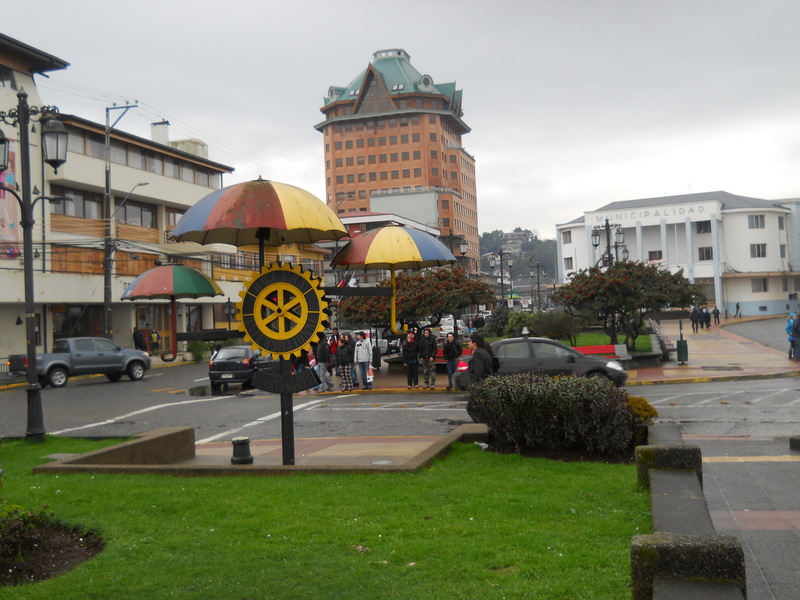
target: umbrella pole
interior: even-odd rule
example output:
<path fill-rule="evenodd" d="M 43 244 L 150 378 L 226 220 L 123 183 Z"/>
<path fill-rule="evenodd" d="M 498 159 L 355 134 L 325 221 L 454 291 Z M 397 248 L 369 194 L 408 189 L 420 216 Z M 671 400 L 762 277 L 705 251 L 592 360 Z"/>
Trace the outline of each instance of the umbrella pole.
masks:
<path fill-rule="evenodd" d="M 293 409 L 293 394 L 290 392 L 280 392 L 282 448 L 283 465 L 295 465 L 295 455 Z M 279 361 L 280 376 L 283 381 L 287 382 L 291 379 L 292 375 L 291 361 L 281 357 Z"/>
<path fill-rule="evenodd" d="M 163 352 L 160 356 L 161 360 L 165 362 L 173 362 L 177 357 L 177 338 L 176 340 L 177 333 L 176 310 L 176 299 L 174 295 L 170 299 L 170 310 L 171 314 L 170 318 L 171 324 L 172 354 L 170 358 L 167 357 L 167 353 Z"/>
<path fill-rule="evenodd" d="M 391 279 L 390 279 L 392 291 L 391 302 L 391 312 L 390 316 L 391 318 L 390 327 L 393 333 L 400 335 L 406 333 L 409 329 L 405 323 L 400 331 L 396 327 L 397 320 L 396 319 L 396 298 L 395 275 L 395 269 L 391 267 Z"/>
<path fill-rule="evenodd" d="M 263 269 L 265 265 L 265 247 L 266 241 L 269 237 L 270 233 L 270 228 L 261 227 L 256 234 L 259 241 L 259 270 Z"/>

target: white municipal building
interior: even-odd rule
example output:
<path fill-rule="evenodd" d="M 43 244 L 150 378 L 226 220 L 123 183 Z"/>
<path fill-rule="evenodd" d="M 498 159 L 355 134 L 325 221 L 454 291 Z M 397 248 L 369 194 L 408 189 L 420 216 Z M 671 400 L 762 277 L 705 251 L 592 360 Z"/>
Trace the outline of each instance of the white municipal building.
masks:
<path fill-rule="evenodd" d="M 708 300 L 708 307 L 717 305 L 723 314 L 735 312 L 736 303 L 740 304 L 743 315 L 771 315 L 797 311 L 800 288 L 800 244 L 797 237 L 800 230 L 799 199 L 769 200 L 734 195 L 723 191 L 613 202 L 557 227 L 558 277 L 560 283 L 566 282 L 573 273 L 601 263 L 609 245 L 615 260 L 629 259 L 657 265 L 673 273 L 682 268 L 687 279 L 701 286 Z M 611 236 L 606 237 L 606 221 Z"/>

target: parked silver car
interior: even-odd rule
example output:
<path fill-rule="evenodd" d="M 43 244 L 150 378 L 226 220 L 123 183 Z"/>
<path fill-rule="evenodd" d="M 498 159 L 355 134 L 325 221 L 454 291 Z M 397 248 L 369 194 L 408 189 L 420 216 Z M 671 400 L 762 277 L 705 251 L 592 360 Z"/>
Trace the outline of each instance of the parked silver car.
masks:
<path fill-rule="evenodd" d="M 619 361 L 611 359 L 585 355 L 570 347 L 548 338 L 528 337 L 521 337 L 498 340 L 491 343 L 492 350 L 500 361 L 499 375 L 503 375 L 530 372 L 551 376 L 560 376 L 581 374 L 587 376 L 600 376 L 608 378 L 619 388 L 627 382 L 627 373 Z M 471 357 L 467 356 L 458 364 L 455 380 L 456 389 L 465 390 L 470 384 L 468 362 Z"/>

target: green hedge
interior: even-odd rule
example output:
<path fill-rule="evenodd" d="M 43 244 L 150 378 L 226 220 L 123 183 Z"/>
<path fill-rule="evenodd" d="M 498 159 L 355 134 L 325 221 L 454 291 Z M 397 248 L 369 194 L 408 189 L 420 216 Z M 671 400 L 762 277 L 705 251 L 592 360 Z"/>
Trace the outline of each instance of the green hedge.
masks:
<path fill-rule="evenodd" d="M 630 406 L 627 393 L 603 377 L 564 377 L 558 378 L 522 374 L 510 376 L 491 377 L 469 388 L 468 410 L 475 420 L 487 423 L 494 439 L 502 444 L 513 446 L 518 451 L 542 449 L 549 450 L 577 450 L 599 455 L 612 456 L 628 450 L 632 447 L 635 434 L 641 423 Z"/>

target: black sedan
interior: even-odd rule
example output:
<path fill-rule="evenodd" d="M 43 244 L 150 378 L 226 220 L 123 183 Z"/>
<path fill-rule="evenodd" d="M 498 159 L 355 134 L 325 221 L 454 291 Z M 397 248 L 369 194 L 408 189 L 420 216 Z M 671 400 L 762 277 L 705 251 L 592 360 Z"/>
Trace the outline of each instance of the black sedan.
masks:
<path fill-rule="evenodd" d="M 505 375 L 529 372 L 552 376 L 577 375 L 608 377 L 619 388 L 627 382 L 627 374 L 621 363 L 612 359 L 585 355 L 563 344 L 546 338 L 527 337 L 498 340 L 490 344 L 500 363 L 499 375 Z M 468 361 L 470 357 L 466 357 L 458 365 L 455 380 L 457 389 L 464 390 L 469 386 L 470 382 Z"/>
<path fill-rule="evenodd" d="M 245 388 L 249 386 L 256 369 L 262 369 L 277 368 L 277 362 L 268 357 L 262 356 L 259 350 L 253 350 L 250 345 L 226 346 L 220 349 L 211 358 L 209 364 L 209 378 L 212 391 L 219 391 L 223 388 L 227 389 L 230 384 L 238 384 Z"/>

